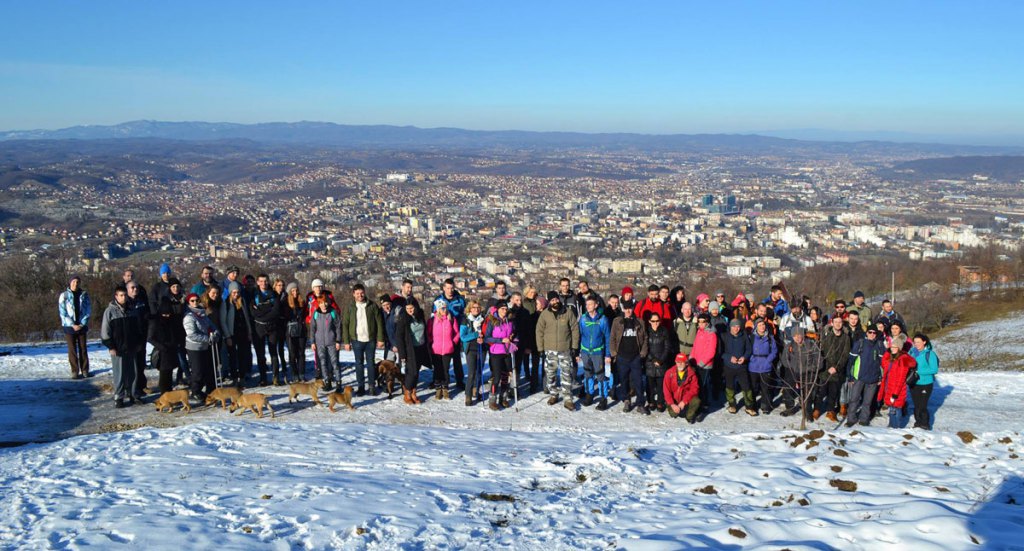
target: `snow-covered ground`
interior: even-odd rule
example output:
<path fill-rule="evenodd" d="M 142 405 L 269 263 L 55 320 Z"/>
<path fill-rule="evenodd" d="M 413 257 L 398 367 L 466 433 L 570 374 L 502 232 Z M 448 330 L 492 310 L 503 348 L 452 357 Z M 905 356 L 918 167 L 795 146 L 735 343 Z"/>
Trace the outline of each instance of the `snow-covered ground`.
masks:
<path fill-rule="evenodd" d="M 544 394 L 522 399 L 518 411 L 491 412 L 482 405 L 466 408 L 462 395 L 413 407 L 381 397 L 356 399 L 357 410 L 331 413 L 308 402 L 288 405 L 286 387 L 269 387 L 276 418 L 235 417 L 215 407 L 162 415 L 152 406 L 112 409 L 108 356 L 96 346 L 91 349 L 94 379 L 69 381 L 63 345 L 4 347 L 13 354 L 0 357 L 0 442 L 61 440 L 0 450 L 0 549 L 112 547 L 168 548 L 253 547 L 321 549 L 460 548 L 488 545 L 519 549 L 839 548 L 1024 549 L 1024 465 L 1018 412 L 1024 396 L 1024 373 L 977 372 L 942 374 L 933 401 L 935 432 L 884 429 L 884 418 L 856 431 L 818 422 L 798 432 L 798 420 L 774 415 L 753 418 L 716 411 L 695 426 L 660 415 L 623 414 L 619 409 L 571 411 L 543 404 Z M 972 431 L 978 438 L 966 443 L 958 431 Z"/>
<path fill-rule="evenodd" d="M 942 360 L 943 366 L 953 370 L 1024 370 L 1024 312 L 1001 319 L 977 323 L 952 331 L 934 343 L 934 348 Z"/>

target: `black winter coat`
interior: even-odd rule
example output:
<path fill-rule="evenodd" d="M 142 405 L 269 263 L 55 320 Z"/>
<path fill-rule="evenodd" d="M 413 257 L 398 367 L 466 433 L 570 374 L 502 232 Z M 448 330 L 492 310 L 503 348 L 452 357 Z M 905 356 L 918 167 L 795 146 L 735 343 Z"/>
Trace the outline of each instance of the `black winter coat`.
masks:
<path fill-rule="evenodd" d="M 750 336 L 745 332 L 741 330 L 737 335 L 733 335 L 730 331 L 720 338 L 721 348 L 720 358 L 724 367 L 736 369 L 747 369 L 752 352 L 752 344 Z M 744 363 L 737 364 L 730 360 L 734 357 L 747 359 Z"/>
<path fill-rule="evenodd" d="M 646 359 L 646 373 L 648 377 L 662 377 L 667 369 L 674 365 L 674 357 L 678 349 L 675 333 L 663 323 L 654 331 L 648 325 L 647 338 L 648 355 Z M 660 366 L 655 366 L 654 361 L 660 362 Z"/>

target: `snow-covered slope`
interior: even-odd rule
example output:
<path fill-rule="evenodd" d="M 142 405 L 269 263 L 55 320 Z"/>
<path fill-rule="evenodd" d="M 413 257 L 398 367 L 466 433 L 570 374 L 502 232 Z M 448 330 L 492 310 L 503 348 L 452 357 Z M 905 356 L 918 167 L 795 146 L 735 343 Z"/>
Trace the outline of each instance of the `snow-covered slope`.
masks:
<path fill-rule="evenodd" d="M 518 411 L 491 412 L 483 406 L 464 407 L 461 395 L 413 407 L 381 398 L 356 399 L 357 410 L 332 413 L 305 402 L 289 406 L 285 387 L 268 388 L 277 418 L 235 417 L 215 407 L 160 415 L 151 405 L 115 410 L 104 386 L 110 382 L 108 356 L 93 347 L 94 379 L 70 382 L 62 346 L 22 346 L 0 359 L 0 442 L 63 440 L 0 450 L 0 549 L 101 547 L 176 548 L 433 549 L 491 546 L 524 549 L 834 548 L 1013 549 L 1024 529 L 1024 471 L 1018 410 L 1024 396 L 1024 374 L 973 372 L 941 375 L 934 401 L 936 432 L 884 429 L 884 419 L 856 431 L 818 422 L 809 427 L 823 432 L 795 431 L 798 421 L 773 415 L 754 418 L 717 411 L 695 427 L 660 414 L 644 417 L 619 411 L 569 411 L 543 404 L 543 394 L 522 399 Z"/>

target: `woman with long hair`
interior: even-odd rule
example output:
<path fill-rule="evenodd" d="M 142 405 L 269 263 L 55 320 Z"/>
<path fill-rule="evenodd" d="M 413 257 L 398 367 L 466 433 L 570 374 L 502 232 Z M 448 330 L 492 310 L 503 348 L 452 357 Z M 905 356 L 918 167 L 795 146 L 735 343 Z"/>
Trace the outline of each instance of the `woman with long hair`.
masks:
<path fill-rule="evenodd" d="M 406 404 L 419 404 L 420 402 L 416 394 L 416 389 L 419 377 L 420 366 L 430 366 L 430 359 L 427 344 L 427 328 L 423 311 L 416 302 L 409 301 L 404 305 L 405 315 L 399 316 L 396 321 L 396 345 L 399 357 L 404 367 L 403 397 Z"/>
<path fill-rule="evenodd" d="M 227 284 L 228 293 L 227 297 L 221 304 L 221 312 L 219 317 L 223 331 L 227 356 L 227 364 L 228 377 L 232 379 L 236 387 L 242 388 L 246 376 L 251 372 L 253 359 L 252 350 L 252 344 L 251 323 L 242 292 L 242 287 L 238 282 L 232 281 Z"/>
<path fill-rule="evenodd" d="M 914 415 L 915 419 L 914 428 L 920 428 L 926 430 L 931 430 L 931 421 L 928 409 L 928 403 L 933 390 L 934 378 L 938 371 L 940 363 L 938 357 L 932 348 L 931 342 L 928 336 L 918 332 L 913 339 L 913 346 L 909 353 L 915 360 L 917 365 L 917 379 L 911 387 L 911 395 L 914 406 Z"/>
<path fill-rule="evenodd" d="M 286 297 L 283 303 L 282 313 L 284 320 L 284 327 L 287 340 L 292 379 L 297 382 L 305 380 L 307 334 L 306 317 L 308 312 L 306 298 L 301 296 L 296 282 L 290 282 L 286 288 Z M 324 387 L 325 391 L 333 390 L 333 382 L 329 378 Z"/>
<path fill-rule="evenodd" d="M 285 345 L 287 340 L 286 323 L 290 316 L 286 303 L 285 283 L 281 278 L 276 278 L 273 283 L 272 290 L 281 306 L 278 311 L 280 318 L 277 323 L 273 328 L 276 338 L 276 342 L 272 343 L 270 347 L 270 354 L 276 357 L 276 362 L 272 361 L 273 365 L 279 366 L 279 371 L 274 371 L 273 378 L 276 381 L 282 381 L 286 384 L 290 383 L 289 379 L 285 353 Z"/>
<path fill-rule="evenodd" d="M 512 358 L 516 348 L 517 338 L 515 334 L 515 326 L 508 314 L 509 309 L 508 303 L 502 300 L 498 302 L 486 322 L 485 342 L 489 347 L 491 375 L 491 391 L 488 407 L 493 410 L 509 407 L 508 391 L 510 387 L 509 380 L 513 367 Z"/>

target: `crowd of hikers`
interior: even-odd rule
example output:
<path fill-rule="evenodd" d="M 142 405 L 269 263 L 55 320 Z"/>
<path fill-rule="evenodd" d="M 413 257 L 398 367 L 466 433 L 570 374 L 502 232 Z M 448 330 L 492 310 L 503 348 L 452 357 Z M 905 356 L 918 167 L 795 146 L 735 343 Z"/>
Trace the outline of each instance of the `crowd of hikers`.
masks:
<path fill-rule="evenodd" d="M 304 295 L 296 284 L 262 275 L 241 277 L 237 266 L 228 267 L 223 282 L 216 281 L 213 267 L 203 267 L 199 281 L 187 291 L 166 263 L 149 291 L 136 281 L 134 271 L 127 269 L 102 317 L 100 339 L 112 357 L 115 407 L 125 407 L 141 400 L 146 390 L 146 342 L 153 346 L 148 363 L 159 372 L 158 388 L 162 393 L 188 384 L 192 399 L 201 402 L 219 384 L 267 386 L 302 381 L 308 377 L 306 349 L 312 350 L 313 374 L 330 392 L 341 379 L 341 348 L 354 353 L 355 396 L 379 395 L 378 358 L 397 364 L 405 403 L 417 405 L 421 369 L 431 370 L 430 389 L 440 401 L 462 391 L 467 407 L 486 400 L 490 410 L 509 408 L 512 400 L 538 391 L 550 395 L 546 403 L 576 410 L 578 405 L 605 411 L 613 401 L 625 412 L 663 412 L 695 424 L 716 404 L 733 414 L 770 415 L 779 406 L 784 417 L 802 412 L 807 420 L 867 425 L 875 414 L 888 411 L 889 427 L 902 427 L 912 402 L 915 428 L 931 429 L 928 403 L 940 362 L 925 334 L 908 337 L 906 323 L 887 298 L 875 314 L 859 290 L 850 301 L 838 300 L 827 310 L 805 298 L 787 298 L 784 287 L 774 286 L 764 300 L 700 293 L 691 302 L 685 288 L 652 285 L 638 298 L 628 286 L 604 299 L 581 280 L 574 291 L 568 278 L 543 296 L 532 285 L 513 293 L 500 281 L 486 302 L 465 298 L 448 278 L 426 312 L 408 279 L 397 292 L 371 299 L 362 285 L 355 285 L 343 309 L 318 278 Z M 73 379 L 90 376 L 86 341 L 92 302 L 76 276 L 58 299 Z"/>

